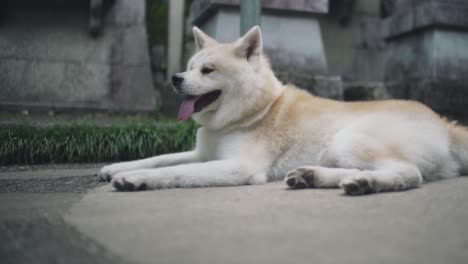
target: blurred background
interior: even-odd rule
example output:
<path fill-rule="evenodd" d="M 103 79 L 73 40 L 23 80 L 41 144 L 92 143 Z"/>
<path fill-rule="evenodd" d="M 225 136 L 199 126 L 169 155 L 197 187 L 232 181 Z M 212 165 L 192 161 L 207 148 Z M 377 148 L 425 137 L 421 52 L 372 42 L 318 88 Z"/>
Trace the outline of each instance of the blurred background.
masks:
<path fill-rule="evenodd" d="M 256 1 L 226 0 L 97 0 L 70 1 L 59 0 L 2 0 L 0 13 L 0 124 L 52 124 L 60 124 L 78 121 L 97 126 L 121 125 L 133 120 L 137 123 L 143 119 L 153 124 L 165 123 L 176 115 L 180 99 L 173 91 L 168 80 L 173 73 L 184 70 L 186 62 L 194 52 L 191 28 L 196 25 L 221 42 L 233 41 L 253 25 L 260 24 L 264 35 L 264 49 L 278 78 L 284 82 L 291 82 L 320 96 L 348 101 L 397 98 L 421 101 L 439 113 L 462 122 L 468 121 L 468 1 L 460 0 L 303 0 L 293 1 L 271 0 Z"/>
<path fill-rule="evenodd" d="M 3 0 L 0 15 L 0 84 L 2 88 L 0 103 L 2 109 L 37 111 L 59 111 L 72 110 L 135 112 L 163 112 L 173 116 L 178 103 L 167 83 L 167 76 L 183 69 L 193 50 L 191 27 L 195 24 L 220 41 L 234 41 L 240 34 L 240 0 L 172 0 L 98 0 L 76 1 L 50 0 L 39 1 L 27 0 Z M 468 2 L 459 0 L 308 0 L 295 1 L 263 0 L 260 23 L 264 33 L 266 51 L 279 78 L 285 82 L 292 82 L 319 95 L 346 100 L 361 100 L 395 98 L 414 99 L 424 102 L 439 112 L 460 119 L 466 118 L 467 94 L 466 81 L 468 70 L 468 20 L 465 15 L 468 9 Z"/>

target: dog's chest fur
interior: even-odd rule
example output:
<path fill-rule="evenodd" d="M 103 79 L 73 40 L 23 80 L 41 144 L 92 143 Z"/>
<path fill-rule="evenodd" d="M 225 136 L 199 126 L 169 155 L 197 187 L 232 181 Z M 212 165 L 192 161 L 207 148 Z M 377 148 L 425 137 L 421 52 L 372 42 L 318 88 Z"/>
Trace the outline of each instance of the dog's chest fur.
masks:
<path fill-rule="evenodd" d="M 227 131 L 214 131 L 202 128 L 198 131 L 197 140 L 197 148 L 203 156 L 205 161 L 228 159 L 248 159 L 261 166 L 269 180 L 275 180 L 283 178 L 287 171 L 304 164 L 320 164 L 324 153 L 325 153 L 331 136 L 336 132 L 336 128 L 327 117 L 310 110 L 310 95 L 302 97 L 304 92 L 293 88 L 288 88 L 278 100 L 272 106 L 270 110 L 257 124 L 248 128 L 239 128 Z M 302 104 L 307 105 L 306 109 L 302 109 Z"/>

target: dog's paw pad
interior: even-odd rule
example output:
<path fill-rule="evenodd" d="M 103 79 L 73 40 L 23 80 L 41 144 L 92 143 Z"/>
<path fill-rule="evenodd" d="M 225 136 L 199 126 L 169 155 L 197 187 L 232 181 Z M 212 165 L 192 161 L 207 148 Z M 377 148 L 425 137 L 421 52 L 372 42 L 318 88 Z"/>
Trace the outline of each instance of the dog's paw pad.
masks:
<path fill-rule="evenodd" d="M 112 184 L 115 189 L 119 191 L 142 191 L 147 189 L 147 184 L 145 183 L 144 182 L 139 184 L 128 181 L 124 178 L 120 178 L 122 179 L 112 181 Z"/>
<path fill-rule="evenodd" d="M 303 168 L 299 168 L 289 172 L 285 180 L 287 185 L 291 188 L 296 189 L 313 188 L 314 186 L 314 171 L 309 169 Z"/>
<path fill-rule="evenodd" d="M 120 191 L 124 191 L 123 186 L 123 184 L 116 180 L 115 179 L 112 183 L 112 185 L 116 190 Z"/>
<path fill-rule="evenodd" d="M 103 167 L 96 175 L 100 181 L 104 181 L 111 182 L 113 178 L 113 174 L 114 176 L 116 173 L 116 171 L 112 170 L 111 167 L 112 165 L 108 166 Z"/>
<path fill-rule="evenodd" d="M 375 189 L 372 185 L 369 179 L 365 178 L 358 178 L 356 179 L 352 179 L 344 181 L 340 186 L 341 186 L 347 195 L 364 195 L 366 194 L 375 193 Z"/>

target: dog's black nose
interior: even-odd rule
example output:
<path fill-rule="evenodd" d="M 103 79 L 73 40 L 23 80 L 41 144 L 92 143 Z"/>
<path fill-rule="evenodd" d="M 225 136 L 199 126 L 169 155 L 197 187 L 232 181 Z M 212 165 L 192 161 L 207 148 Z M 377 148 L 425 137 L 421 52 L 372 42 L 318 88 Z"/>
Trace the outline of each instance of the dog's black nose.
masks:
<path fill-rule="evenodd" d="M 184 80 L 184 78 L 178 74 L 174 74 L 172 77 L 172 82 L 175 87 L 178 87 Z"/>

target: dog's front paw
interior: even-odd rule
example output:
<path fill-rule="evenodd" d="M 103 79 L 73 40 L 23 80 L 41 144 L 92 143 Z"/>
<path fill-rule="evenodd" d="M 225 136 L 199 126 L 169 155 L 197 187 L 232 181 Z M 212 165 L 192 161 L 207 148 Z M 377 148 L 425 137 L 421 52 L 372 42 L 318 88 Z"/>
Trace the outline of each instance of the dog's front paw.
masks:
<path fill-rule="evenodd" d="M 116 177 L 111 181 L 112 185 L 116 190 L 121 191 L 142 191 L 147 189 L 147 185 L 145 182 L 133 177 L 128 177 L 122 176 L 124 177 Z"/>
<path fill-rule="evenodd" d="M 340 187 L 344 190 L 347 195 L 362 195 L 374 193 L 376 192 L 375 185 L 368 177 L 361 177 L 359 176 L 357 177 L 345 179 L 340 183 Z"/>
<path fill-rule="evenodd" d="M 126 169 L 125 168 L 123 164 L 119 163 L 115 163 L 115 164 L 108 165 L 103 167 L 99 172 L 97 175 L 101 181 L 106 181 L 110 182 L 112 180 L 113 176 L 122 171 Z"/>
<path fill-rule="evenodd" d="M 286 184 L 291 188 L 295 189 L 314 188 L 315 186 L 314 181 L 315 177 L 315 173 L 314 169 L 306 167 L 301 167 L 288 172 L 288 173 L 285 179 Z"/>

